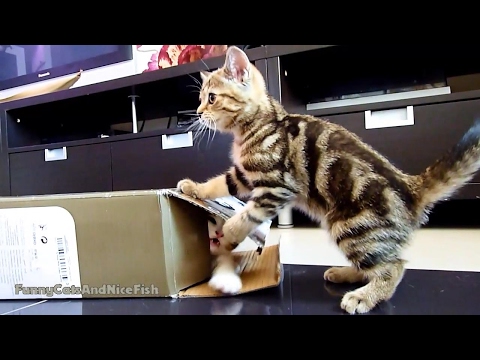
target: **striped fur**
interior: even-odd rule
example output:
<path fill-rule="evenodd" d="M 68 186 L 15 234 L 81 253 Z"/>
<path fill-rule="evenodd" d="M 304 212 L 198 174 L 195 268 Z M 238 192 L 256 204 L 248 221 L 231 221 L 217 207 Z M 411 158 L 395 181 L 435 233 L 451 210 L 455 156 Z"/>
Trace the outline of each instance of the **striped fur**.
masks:
<path fill-rule="evenodd" d="M 227 53 L 225 65 L 213 73 L 202 73 L 203 84 L 198 111 L 201 115 L 201 120 L 221 131 L 233 133 L 232 166 L 226 173 L 201 184 L 185 178 L 177 186 L 184 193 L 206 199 L 230 195 L 249 198 L 246 209 L 226 222 L 221 247 L 227 253 L 233 250 L 258 224 L 274 217 L 287 203 L 304 212 L 325 228 L 353 266 L 335 267 L 325 271 L 324 280 L 336 283 L 366 282 L 364 286 L 344 295 L 340 306 L 349 313 L 367 313 L 380 302 L 391 298 L 404 274 L 404 261 L 401 257 L 402 251 L 409 242 L 414 231 L 427 221 L 429 211 L 435 203 L 450 196 L 473 177 L 480 166 L 480 123 L 476 123 L 451 151 L 419 175 L 408 175 L 398 169 L 380 154 L 354 134 L 339 125 L 307 115 L 288 114 L 279 103 L 268 95 L 263 77 L 240 49 L 231 46 Z"/>

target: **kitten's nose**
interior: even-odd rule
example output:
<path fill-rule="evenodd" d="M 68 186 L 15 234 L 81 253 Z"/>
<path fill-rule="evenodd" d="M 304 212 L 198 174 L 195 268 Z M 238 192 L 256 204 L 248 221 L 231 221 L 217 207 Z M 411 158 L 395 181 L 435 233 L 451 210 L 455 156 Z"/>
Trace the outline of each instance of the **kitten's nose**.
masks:
<path fill-rule="evenodd" d="M 199 105 L 196 111 L 198 115 L 202 115 L 205 109 L 205 107 L 202 103 L 200 106 Z"/>
<path fill-rule="evenodd" d="M 222 232 L 216 231 L 215 232 L 217 236 L 217 238 L 220 238 L 224 236 Z"/>

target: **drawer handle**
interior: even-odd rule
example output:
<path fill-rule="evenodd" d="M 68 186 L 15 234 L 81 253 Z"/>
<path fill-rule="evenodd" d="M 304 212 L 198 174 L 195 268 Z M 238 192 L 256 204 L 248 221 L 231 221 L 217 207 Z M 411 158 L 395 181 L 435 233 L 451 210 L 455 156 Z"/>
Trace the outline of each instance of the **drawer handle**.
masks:
<path fill-rule="evenodd" d="M 192 132 L 188 132 L 188 133 L 169 135 L 162 135 L 162 149 L 166 150 L 167 149 L 174 149 L 179 148 L 192 147 L 193 145 L 193 139 Z"/>
<path fill-rule="evenodd" d="M 66 160 L 67 158 L 67 151 L 66 147 L 61 147 L 63 148 L 51 149 L 45 149 L 45 161 L 48 162 L 53 161 Z"/>
<path fill-rule="evenodd" d="M 413 126 L 415 122 L 414 119 L 414 111 L 413 106 L 409 106 L 404 108 L 385 110 L 373 111 L 365 111 L 365 130 L 374 129 L 397 127 L 408 126 Z"/>

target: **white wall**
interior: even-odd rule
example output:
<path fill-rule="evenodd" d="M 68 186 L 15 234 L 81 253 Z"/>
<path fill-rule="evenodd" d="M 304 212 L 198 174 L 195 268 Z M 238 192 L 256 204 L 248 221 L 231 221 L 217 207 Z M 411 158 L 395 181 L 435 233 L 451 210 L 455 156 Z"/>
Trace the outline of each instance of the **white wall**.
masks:
<path fill-rule="evenodd" d="M 89 85 L 96 83 L 107 81 L 119 78 L 133 75 L 137 73 L 136 66 L 136 55 L 137 57 L 136 45 L 132 45 L 133 56 L 133 60 L 106 66 L 95 69 L 83 71 L 81 76 L 77 83 L 76 83 L 71 87 L 74 88 Z M 38 82 L 32 84 L 4 90 L 0 92 L 0 99 L 12 96 L 27 89 L 32 89 L 37 86 L 47 84 L 52 81 L 70 77 L 73 73 L 65 76 Z"/>

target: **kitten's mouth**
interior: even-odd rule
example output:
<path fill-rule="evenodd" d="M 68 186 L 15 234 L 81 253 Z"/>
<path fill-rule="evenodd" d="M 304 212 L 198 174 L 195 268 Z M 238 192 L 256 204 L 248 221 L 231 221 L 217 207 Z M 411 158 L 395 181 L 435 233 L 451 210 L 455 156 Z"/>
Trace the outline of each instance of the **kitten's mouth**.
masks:
<path fill-rule="evenodd" d="M 213 238 L 211 239 L 210 240 L 210 245 L 214 247 L 219 247 L 220 245 L 220 241 L 218 239 L 214 238 Z"/>

